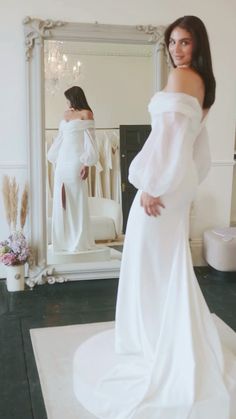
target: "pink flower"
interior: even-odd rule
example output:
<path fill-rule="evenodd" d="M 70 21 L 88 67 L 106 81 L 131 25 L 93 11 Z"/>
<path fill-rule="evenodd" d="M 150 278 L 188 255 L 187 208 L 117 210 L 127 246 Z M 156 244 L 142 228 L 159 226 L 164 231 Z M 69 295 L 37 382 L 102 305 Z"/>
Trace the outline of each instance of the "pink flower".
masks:
<path fill-rule="evenodd" d="M 26 263 L 28 259 L 30 254 L 30 247 L 28 246 L 27 241 L 25 237 L 21 231 L 15 231 L 9 236 L 7 240 L 0 242 L 0 262 L 4 263 L 6 265 L 10 265 L 21 264 Z"/>
<path fill-rule="evenodd" d="M 7 253 L 3 255 L 0 258 L 1 262 L 5 264 L 6 265 L 12 265 L 17 262 L 17 256 L 12 253 Z"/>

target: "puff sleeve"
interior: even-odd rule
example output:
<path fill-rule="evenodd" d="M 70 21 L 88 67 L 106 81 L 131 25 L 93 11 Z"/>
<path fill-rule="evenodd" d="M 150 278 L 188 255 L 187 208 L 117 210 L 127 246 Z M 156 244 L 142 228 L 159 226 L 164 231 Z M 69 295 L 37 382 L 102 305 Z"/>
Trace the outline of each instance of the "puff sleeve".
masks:
<path fill-rule="evenodd" d="M 201 130 L 194 143 L 193 152 L 193 157 L 196 167 L 198 175 L 199 183 L 200 184 L 206 177 L 210 169 L 211 165 L 211 158 L 210 151 L 208 134 L 207 129 L 204 125 Z"/>
<path fill-rule="evenodd" d="M 84 131 L 84 151 L 81 156 L 80 159 L 81 163 L 82 163 L 87 166 L 92 166 L 96 164 L 98 160 L 99 156 L 97 145 L 96 143 L 95 130 L 93 121 L 88 121 L 88 125 Z"/>
<path fill-rule="evenodd" d="M 136 188 L 146 192 L 155 197 L 163 195 L 174 191 L 182 181 L 186 173 L 189 161 L 192 157 L 193 148 L 193 140 L 191 118 L 188 114 L 180 112 L 172 111 L 160 113 L 156 118 L 151 132 L 142 149 L 132 162 L 129 169 L 129 180 Z"/>
<path fill-rule="evenodd" d="M 52 144 L 47 153 L 47 158 L 51 163 L 56 164 L 58 158 L 59 152 L 63 139 L 63 133 L 64 121 L 61 121 L 59 127 L 59 131 L 58 135 L 55 138 Z"/>

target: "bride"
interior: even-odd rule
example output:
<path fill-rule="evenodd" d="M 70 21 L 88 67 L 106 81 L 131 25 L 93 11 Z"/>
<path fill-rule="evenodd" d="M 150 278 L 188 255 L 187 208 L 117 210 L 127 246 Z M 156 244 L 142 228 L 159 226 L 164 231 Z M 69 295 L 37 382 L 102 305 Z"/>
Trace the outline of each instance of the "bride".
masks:
<path fill-rule="evenodd" d="M 173 66 L 164 90 L 155 94 L 149 105 L 152 122 L 152 131 L 143 148 L 131 163 L 128 179 L 138 190 L 130 211 L 124 247 L 118 293 L 115 328 L 93 336 L 78 348 L 74 360 L 74 391 L 80 403 L 98 418 L 103 419 L 236 419 L 236 337 L 233 331 L 215 316 L 211 315 L 201 292 L 193 269 L 189 246 L 189 214 L 191 203 L 195 196 L 198 184 L 205 178 L 210 166 L 208 139 L 205 125 L 207 115 L 215 99 L 215 80 L 213 75 L 208 37 L 204 24 L 198 17 L 186 16 L 178 19 L 166 29 L 165 40 Z"/>
<path fill-rule="evenodd" d="M 79 86 L 73 86 L 64 92 L 69 108 L 64 114 L 64 118 L 61 122 L 59 128 L 59 133 L 48 152 L 47 157 L 49 161 L 55 165 L 55 174 L 53 196 L 52 227 L 52 244 L 54 252 L 63 251 L 70 253 L 91 250 L 95 245 L 94 238 L 92 233 L 89 213 L 87 183 L 85 181 L 88 175 L 88 167 L 95 165 L 98 159 L 98 152 L 95 139 L 93 113 L 87 102 L 84 92 Z"/>

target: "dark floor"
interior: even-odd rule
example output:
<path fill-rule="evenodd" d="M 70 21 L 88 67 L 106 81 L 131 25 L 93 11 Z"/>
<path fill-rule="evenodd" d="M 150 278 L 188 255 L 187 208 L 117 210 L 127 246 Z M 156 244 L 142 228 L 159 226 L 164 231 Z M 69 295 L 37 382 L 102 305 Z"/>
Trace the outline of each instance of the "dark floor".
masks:
<path fill-rule="evenodd" d="M 115 320 L 114 319 L 116 297 L 118 280 L 114 279 L 107 280 L 82 281 L 51 285 L 38 286 L 32 291 L 10 293 L 6 291 L 5 280 L 0 280 L 0 419 L 47 419 L 29 334 L 29 329 L 33 328 Z M 214 312 L 236 331 L 236 273 L 223 274 L 208 268 L 196 268 L 196 273 L 201 287 L 210 309 Z"/>

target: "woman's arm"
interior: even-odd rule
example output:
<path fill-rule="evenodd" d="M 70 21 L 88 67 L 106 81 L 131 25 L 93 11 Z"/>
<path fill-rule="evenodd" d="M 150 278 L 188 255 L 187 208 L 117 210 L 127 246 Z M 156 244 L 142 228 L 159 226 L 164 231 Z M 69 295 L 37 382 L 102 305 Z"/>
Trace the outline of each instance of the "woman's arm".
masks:
<path fill-rule="evenodd" d="M 201 78 L 196 72 L 191 69 L 187 68 L 176 68 L 170 73 L 167 84 L 164 90 L 167 92 L 179 93 L 183 93 L 195 97 L 199 102 L 201 107 L 204 99 L 204 87 L 203 82 Z M 151 195 L 146 192 L 142 192 L 141 197 L 140 203 L 143 208 L 148 215 L 153 216 L 157 216 L 161 215 L 160 209 L 165 208 L 162 202 L 160 197 L 155 197 Z"/>

